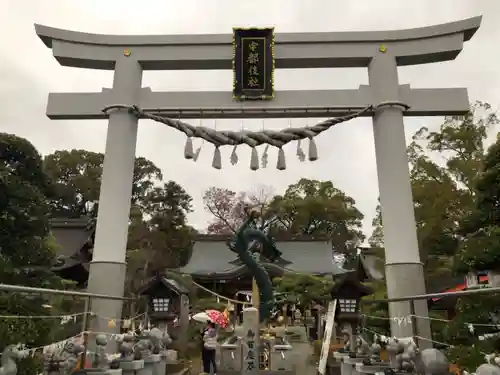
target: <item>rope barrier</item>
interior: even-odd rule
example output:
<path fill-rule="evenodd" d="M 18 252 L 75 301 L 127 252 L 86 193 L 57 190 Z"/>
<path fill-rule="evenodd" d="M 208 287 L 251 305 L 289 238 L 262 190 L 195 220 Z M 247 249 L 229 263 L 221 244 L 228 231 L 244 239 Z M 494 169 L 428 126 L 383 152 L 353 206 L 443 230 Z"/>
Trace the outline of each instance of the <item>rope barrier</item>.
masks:
<path fill-rule="evenodd" d="M 406 319 L 407 321 L 411 318 L 421 319 L 434 321 L 438 321 L 446 323 L 452 322 L 454 320 L 445 319 L 441 318 L 427 317 L 415 315 L 410 314 L 410 315 L 402 317 L 383 317 L 373 316 L 364 314 L 360 314 L 365 318 L 377 320 L 393 320 L 397 321 Z M 467 322 L 463 324 L 466 326 L 480 326 L 485 327 L 500 328 L 500 324 L 495 324 L 475 323 L 471 323 Z"/>
<path fill-rule="evenodd" d="M 29 347 L 21 346 L 20 352 L 24 354 L 22 356 L 31 355 L 40 350 L 50 349 L 55 350 L 57 349 L 62 350 L 65 345 L 68 341 L 77 339 L 82 340 L 83 336 L 92 334 L 93 335 L 104 335 L 109 337 L 115 340 L 120 339 L 126 334 L 104 332 L 92 331 L 83 331 L 75 335 L 59 341 L 45 345 L 36 347 Z M 137 336 L 134 332 L 128 332 L 127 335 Z"/>
<path fill-rule="evenodd" d="M 146 314 L 145 312 L 137 315 L 133 317 L 129 318 L 118 319 L 114 318 L 107 317 L 99 315 L 94 314 L 96 313 L 91 312 L 90 315 L 96 317 L 103 319 L 109 320 L 109 321 L 113 320 L 115 323 L 119 322 L 134 321 L 145 316 Z"/>
<path fill-rule="evenodd" d="M 384 335 L 372 330 L 365 327 L 362 327 L 362 330 L 366 331 L 376 336 L 383 337 L 387 336 L 385 335 Z"/>
<path fill-rule="evenodd" d="M 119 319 L 106 317 L 104 316 L 98 315 L 91 311 L 87 312 L 77 313 L 72 314 L 60 315 L 32 316 L 26 315 L 23 316 L 21 315 L 0 315 L 0 320 L 3 319 L 57 319 L 66 320 L 80 316 L 88 315 L 90 316 L 108 320 L 112 320 L 115 322 L 122 322 L 132 320 L 136 320 L 144 316 L 146 313 L 142 313 L 136 316 L 129 318 Z"/>
<path fill-rule="evenodd" d="M 435 344 L 444 346 L 448 348 L 452 348 L 456 347 L 454 345 L 439 341 L 427 338 L 420 336 L 416 335 L 412 337 L 415 338 Z M 380 339 L 382 340 L 388 340 L 389 338 L 385 335 L 384 335 L 372 330 L 365 327 L 362 327 L 362 331 L 363 330 L 372 334 L 376 337 L 382 338 Z M 481 354 L 485 356 L 485 360 L 488 361 L 488 357 L 490 357 L 494 355 L 495 354 L 489 354 L 482 351 L 480 351 Z"/>
<path fill-rule="evenodd" d="M 449 348 L 454 348 L 454 345 L 439 341 L 420 336 L 415 335 L 412 337 L 422 340 L 436 344 L 448 347 Z M 380 338 L 384 341 L 388 340 L 387 336 L 372 330 L 365 327 L 361 327 L 362 330 L 369 332 Z M 423 317 L 412 315 L 415 318 L 420 318 L 445 322 L 449 322 L 452 320 L 438 319 L 440 318 Z M 498 328 L 498 325 L 479 324 L 469 323 L 465 323 L 466 326 L 488 326 Z M 389 320 L 392 318 L 372 317 L 375 318 L 380 318 L 385 320 Z M 480 351 L 481 354 L 487 356 L 490 354 Z M 363 316 L 371 318 L 370 316 L 364 315 Z"/>
<path fill-rule="evenodd" d="M 422 340 L 436 344 L 441 345 L 452 348 L 455 346 L 450 344 L 449 344 L 435 340 L 434 340 L 427 338 L 416 335 L 414 337 L 419 339 Z M 482 354 L 484 354 L 483 352 Z"/>
<path fill-rule="evenodd" d="M 43 316 L 15 315 L 0 315 L 0 319 L 57 319 L 74 318 L 85 315 L 89 314 L 93 314 L 90 312 L 84 312 L 80 313 L 61 315 L 47 315 Z"/>

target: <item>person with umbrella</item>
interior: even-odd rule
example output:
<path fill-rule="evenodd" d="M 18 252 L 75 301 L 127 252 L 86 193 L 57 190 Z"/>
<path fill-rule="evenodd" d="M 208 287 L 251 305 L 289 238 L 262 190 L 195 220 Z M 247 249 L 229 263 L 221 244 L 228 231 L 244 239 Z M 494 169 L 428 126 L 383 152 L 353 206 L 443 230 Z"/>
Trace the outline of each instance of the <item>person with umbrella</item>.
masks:
<path fill-rule="evenodd" d="M 203 373 L 210 374 L 211 367 L 213 370 L 213 375 L 216 375 L 217 368 L 216 363 L 217 334 L 215 324 L 211 320 L 207 320 L 207 324 L 202 333 L 202 348 L 201 355 L 202 353 Z"/>
<path fill-rule="evenodd" d="M 225 315 L 221 312 L 216 310 L 205 310 L 204 312 L 200 312 L 192 316 L 191 319 L 198 322 L 207 323 L 201 333 L 202 343 L 201 352 L 204 371 L 205 373 L 209 374 L 212 366 L 214 375 L 216 374 L 216 360 L 217 334 L 216 325 L 225 329 L 229 326 L 229 322 Z"/>

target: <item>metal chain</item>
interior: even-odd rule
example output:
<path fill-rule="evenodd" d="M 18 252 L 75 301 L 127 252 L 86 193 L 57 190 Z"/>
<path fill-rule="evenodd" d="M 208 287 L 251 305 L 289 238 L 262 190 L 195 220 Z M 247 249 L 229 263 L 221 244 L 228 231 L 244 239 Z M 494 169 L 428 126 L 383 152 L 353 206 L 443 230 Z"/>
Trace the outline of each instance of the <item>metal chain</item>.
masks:
<path fill-rule="evenodd" d="M 192 125 L 179 120 L 166 117 L 145 112 L 136 105 L 133 106 L 117 104 L 104 108 L 102 111 L 107 114 L 110 110 L 126 109 L 139 118 L 144 118 L 159 122 L 182 132 L 189 137 L 201 138 L 217 146 L 246 144 L 251 147 L 255 147 L 264 144 L 268 144 L 280 148 L 290 142 L 308 138 L 312 138 L 327 130 L 335 125 L 358 117 L 371 110 L 376 109 L 371 104 L 361 110 L 342 117 L 328 119 L 313 126 L 297 128 L 287 128 L 279 131 L 265 130 L 253 132 L 249 131 L 219 131 L 205 127 Z"/>

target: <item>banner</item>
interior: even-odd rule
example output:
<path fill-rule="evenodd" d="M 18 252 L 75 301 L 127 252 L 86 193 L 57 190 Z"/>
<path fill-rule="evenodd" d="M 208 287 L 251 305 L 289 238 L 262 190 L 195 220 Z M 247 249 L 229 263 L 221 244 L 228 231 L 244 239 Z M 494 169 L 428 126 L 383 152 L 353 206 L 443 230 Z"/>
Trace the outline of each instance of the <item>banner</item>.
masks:
<path fill-rule="evenodd" d="M 334 320 L 336 308 L 337 300 L 334 300 L 329 302 L 325 329 L 322 346 L 321 354 L 320 359 L 318 365 L 318 371 L 321 375 L 325 375 L 326 366 L 328 358 L 330 347 L 332 332 L 334 325 Z"/>

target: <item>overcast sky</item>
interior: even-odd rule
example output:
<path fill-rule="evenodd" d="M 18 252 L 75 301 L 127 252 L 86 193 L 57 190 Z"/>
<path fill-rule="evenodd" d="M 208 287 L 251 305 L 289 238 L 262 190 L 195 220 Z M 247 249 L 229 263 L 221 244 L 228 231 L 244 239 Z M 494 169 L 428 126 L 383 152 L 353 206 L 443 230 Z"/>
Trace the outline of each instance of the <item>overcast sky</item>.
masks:
<path fill-rule="evenodd" d="M 414 87 L 468 87 L 470 99 L 488 101 L 495 107 L 500 106 L 500 0 L 276 0 L 235 1 L 231 0 L 85 0 L 0 0 L 0 30 L 2 37 L 0 52 L 0 100 L 3 107 L 0 113 L 0 131 L 9 132 L 28 139 L 45 155 L 56 150 L 73 148 L 104 152 L 106 121 L 51 121 L 44 115 L 48 92 L 75 92 L 96 91 L 111 86 L 112 72 L 61 67 L 35 34 L 33 24 L 39 23 L 55 27 L 95 33 L 134 34 L 167 34 L 230 33 L 233 26 L 275 26 L 275 32 L 313 32 L 400 29 L 425 26 L 483 15 L 482 27 L 455 61 L 400 69 L 400 84 L 409 83 Z M 236 190 L 251 190 L 261 184 L 272 185 L 278 194 L 301 177 L 329 180 L 356 200 L 358 208 L 365 214 L 365 232 L 369 235 L 378 193 L 372 126 L 370 119 L 361 119 L 339 125 L 317 138 L 320 160 L 313 163 L 300 163 L 295 156 L 295 144 L 287 147 L 287 171 L 277 172 L 275 167 L 277 152 L 271 153 L 269 167 L 255 172 L 249 171 L 249 150 L 239 149 L 240 163 L 233 167 L 229 162 L 229 149 L 223 152 L 225 166 L 220 172 L 211 168 L 213 146 L 204 144 L 199 162 L 183 160 L 184 136 L 174 130 L 150 121 L 141 121 L 136 154 L 151 160 L 162 169 L 165 179 L 177 180 L 195 199 L 195 213 L 190 216 L 191 223 L 200 229 L 205 227 L 209 216 L 202 207 L 201 198 L 204 190 L 213 185 Z M 367 73 L 363 69 L 279 70 L 276 75 L 276 89 L 327 89 L 354 88 L 367 83 Z M 143 84 L 155 90 L 176 91 L 232 90 L 232 71 L 185 71 L 181 72 L 145 72 Z M 441 118 L 406 119 L 407 140 L 422 125 L 437 127 Z M 265 129 L 276 129 L 289 126 L 287 120 L 265 120 Z M 241 129 L 241 121 L 217 121 L 217 128 Z M 262 125 L 260 120 L 244 120 L 244 129 L 260 129 Z M 304 126 L 307 120 L 293 120 L 291 126 Z M 205 121 L 202 125 L 213 126 L 213 121 Z"/>

